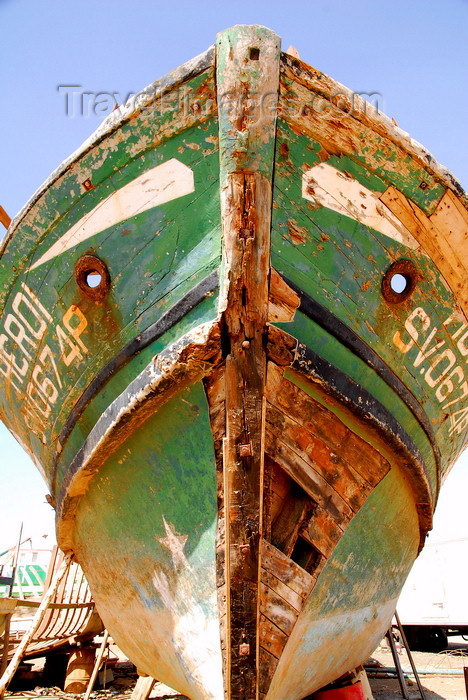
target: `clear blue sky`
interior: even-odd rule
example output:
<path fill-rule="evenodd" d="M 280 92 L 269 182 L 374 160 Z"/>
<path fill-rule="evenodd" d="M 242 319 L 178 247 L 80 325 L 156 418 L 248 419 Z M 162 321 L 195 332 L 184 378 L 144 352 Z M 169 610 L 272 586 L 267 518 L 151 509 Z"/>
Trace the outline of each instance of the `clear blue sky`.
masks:
<path fill-rule="evenodd" d="M 314 0 L 290 2 L 238 0 L 234 3 L 180 0 L 175 2 L 112 0 L 0 0 L 0 75 L 1 95 L 0 124 L 0 203 L 12 217 L 56 167 L 96 129 L 104 115 L 67 117 L 64 94 L 56 88 L 61 85 L 80 85 L 84 92 L 133 93 L 209 47 L 215 40 L 216 32 L 238 23 L 258 23 L 271 27 L 282 37 L 284 50 L 294 44 L 301 58 L 357 92 L 379 92 L 383 96 L 385 112 L 426 147 L 468 187 L 468 88 L 465 70 L 468 64 L 468 2 L 464 0 L 391 0 Z M 44 504 L 46 489 L 38 473 L 4 428 L 0 427 L 0 549 L 11 544 L 21 519 L 26 519 L 26 534 L 40 534 L 52 524 L 52 510 Z M 468 458 L 449 477 L 440 507 L 440 528 L 449 532 L 466 526 L 457 513 L 467 510 L 460 496 L 468 491 Z"/>

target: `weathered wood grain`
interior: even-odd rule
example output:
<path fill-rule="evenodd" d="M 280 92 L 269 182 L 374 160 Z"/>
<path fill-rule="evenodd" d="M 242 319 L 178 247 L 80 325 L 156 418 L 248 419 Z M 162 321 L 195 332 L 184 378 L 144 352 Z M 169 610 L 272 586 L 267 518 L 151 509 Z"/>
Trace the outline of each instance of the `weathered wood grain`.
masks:
<path fill-rule="evenodd" d="M 312 517 L 301 527 L 300 534 L 308 541 L 326 558 L 330 556 L 334 548 L 343 535 L 343 529 L 337 521 L 330 515 L 328 511 L 321 506 L 317 505 L 314 510 Z"/>
<path fill-rule="evenodd" d="M 308 573 L 270 543 L 262 539 L 262 567 L 265 571 L 274 575 L 277 579 L 297 593 L 304 601 L 308 596 L 313 586 L 314 581 L 314 577 Z"/>
<path fill-rule="evenodd" d="M 268 318 L 270 322 L 287 322 L 293 320 L 296 309 L 299 307 L 300 301 L 298 296 L 287 284 L 274 268 L 270 268 L 269 305 Z"/>
<path fill-rule="evenodd" d="M 230 530 L 229 556 L 230 560 L 230 599 L 231 665 L 235 663 L 235 673 L 230 674 L 239 686 L 237 693 L 247 693 L 242 684 L 247 683 L 251 693 L 256 691 L 257 592 L 258 584 L 258 539 L 261 528 L 261 511 L 263 468 L 263 388 L 265 365 L 262 337 L 266 321 L 267 305 L 266 270 L 268 242 L 261 239 L 262 233 L 268 237 L 269 231 L 262 227 L 263 231 L 257 229 L 258 245 L 254 248 L 251 242 L 245 250 L 242 242 L 225 254 L 231 262 L 230 269 L 231 286 L 228 293 L 229 301 L 225 316 L 230 339 L 230 353 L 226 359 L 226 408 L 227 460 L 224 465 L 226 475 L 225 488 L 229 493 L 226 527 Z M 243 212 L 254 213 L 253 201 L 241 204 L 244 193 L 244 177 L 233 175 L 232 219 L 225 227 L 225 236 L 237 236 L 244 222 Z M 234 285 L 234 271 L 241 273 Z M 232 697 L 237 697 L 236 690 L 231 687 Z"/>
<path fill-rule="evenodd" d="M 268 328 L 267 355 L 269 359 L 279 366 L 287 366 L 291 365 L 294 359 L 294 354 L 297 344 L 297 339 L 285 332 L 274 326 L 269 323 Z"/>
<path fill-rule="evenodd" d="M 352 509 L 340 495 L 318 474 L 309 467 L 308 463 L 290 449 L 270 430 L 268 425 L 266 429 L 266 450 L 275 460 L 301 487 L 314 501 L 328 508 L 333 515 L 343 521 L 349 521 L 353 514 Z"/>
<path fill-rule="evenodd" d="M 287 585 L 281 581 L 272 573 L 263 568 L 261 569 L 261 583 L 286 602 L 291 608 L 295 609 L 298 614 L 301 610 L 304 603 L 304 598 Z"/>
<path fill-rule="evenodd" d="M 348 434 L 341 444 L 341 451 L 340 453 L 349 464 L 354 464 L 364 479 L 374 488 L 390 470 L 390 463 L 375 449 L 370 449 L 368 444 L 361 438 L 350 430 Z"/>
<path fill-rule="evenodd" d="M 259 630 L 260 646 L 278 659 L 279 659 L 288 638 L 288 633 L 283 632 L 281 629 L 263 614 L 261 614 L 260 619 Z"/>
<path fill-rule="evenodd" d="M 227 674 L 225 688 L 230 699 L 258 697 L 258 626 L 260 561 L 259 552 L 262 528 L 264 439 L 264 388 L 266 365 L 264 342 L 268 317 L 268 295 L 271 215 L 271 183 L 273 162 L 276 110 L 266 110 L 260 97 L 270 93 L 276 106 L 279 65 L 279 37 L 264 28 L 235 27 L 218 36 L 217 55 L 218 83 L 224 87 L 218 93 L 221 204 L 223 244 L 223 284 L 220 291 L 220 311 L 225 325 L 226 443 L 224 466 L 225 511 L 227 558 L 228 650 Z"/>
<path fill-rule="evenodd" d="M 276 516 L 272 521 L 271 534 L 271 540 L 274 545 L 289 556 L 293 550 L 297 535 L 309 503 L 309 499 L 306 493 L 293 482 L 288 492 L 287 497 L 283 500 L 281 508 L 277 511 Z"/>
<path fill-rule="evenodd" d="M 394 121 L 359 94 L 351 90 L 320 71 L 295 58 L 282 54 L 282 71 L 287 81 L 299 82 L 319 97 L 324 98 L 324 103 L 317 105 L 317 110 L 329 115 L 332 110 L 331 106 L 335 106 L 334 114 L 341 115 L 344 119 L 348 117 L 367 125 L 375 134 L 377 140 L 379 136 L 391 140 L 405 153 L 413 159 L 429 176 L 428 182 L 440 182 L 443 187 L 448 187 L 468 201 L 459 184 L 448 170 L 437 162 L 429 151 L 411 138 L 409 134 L 397 126 Z M 374 96 L 381 97 L 378 93 Z"/>
<path fill-rule="evenodd" d="M 287 421 L 293 421 L 299 425 L 311 435 L 319 439 L 331 454 L 339 455 L 339 462 L 343 461 L 345 468 L 343 473 L 349 475 L 349 480 L 357 482 L 360 488 L 367 490 L 366 482 L 373 487 L 383 478 L 390 468 L 388 462 L 377 450 L 373 449 L 360 437 L 353 432 L 330 411 L 309 396 L 292 382 L 284 378 L 281 370 L 273 363 L 269 363 L 267 378 L 267 395 L 269 403 L 282 414 L 287 417 Z M 331 472 L 329 477 L 334 481 Z M 273 430 L 274 422 L 270 424 Z M 334 429 L 329 429 L 332 423 Z"/>
<path fill-rule="evenodd" d="M 131 696 L 131 700 L 146 700 L 150 695 L 156 680 L 150 676 L 142 677 L 144 676 L 139 676 Z"/>
<path fill-rule="evenodd" d="M 303 426 L 338 450 L 343 439 L 347 437 L 349 431 L 344 424 L 337 422 L 332 433 L 329 429 L 329 421 L 319 403 L 315 402 L 296 386 L 289 382 L 285 382 L 282 370 L 273 363 L 269 363 L 268 368 L 266 390 L 269 402 L 280 410 L 288 412 L 291 418 L 302 422 Z"/>
<path fill-rule="evenodd" d="M 209 375 L 205 379 L 204 384 L 209 406 L 210 424 L 213 436 L 213 441 L 216 463 L 217 493 L 217 513 L 218 511 L 216 534 L 216 573 L 217 595 L 219 615 L 219 629 L 222 654 L 223 677 L 227 677 L 228 673 L 229 648 L 228 629 L 229 610 L 227 581 L 229 577 L 227 568 L 228 564 L 226 557 L 225 489 L 224 452 L 226 444 L 226 418 L 225 395 L 225 368 L 223 362 Z"/>
<path fill-rule="evenodd" d="M 267 422 L 269 429 L 299 457 L 310 465 L 310 469 L 318 473 L 351 507 L 355 511 L 361 507 L 371 490 L 370 484 L 349 464 L 338 454 L 323 441 L 295 421 L 291 420 L 287 414 L 268 404 L 267 409 Z M 330 430 L 333 430 L 333 426 L 336 419 L 330 415 Z"/>
<path fill-rule="evenodd" d="M 447 189 L 433 214 L 429 217 L 432 223 L 439 229 L 449 236 L 453 242 L 452 247 L 454 247 L 459 255 L 463 256 L 466 260 L 468 239 L 468 211 L 454 194 L 451 190 Z"/>
<path fill-rule="evenodd" d="M 263 700 L 266 695 L 278 663 L 278 659 L 261 646 L 259 649 L 259 700 Z"/>
<path fill-rule="evenodd" d="M 296 609 L 289 605 L 285 599 L 279 596 L 264 583 L 262 577 L 260 601 L 260 609 L 263 615 L 286 635 L 290 634 L 296 621 L 298 613 Z M 264 644 L 261 645 L 268 649 L 268 647 Z"/>

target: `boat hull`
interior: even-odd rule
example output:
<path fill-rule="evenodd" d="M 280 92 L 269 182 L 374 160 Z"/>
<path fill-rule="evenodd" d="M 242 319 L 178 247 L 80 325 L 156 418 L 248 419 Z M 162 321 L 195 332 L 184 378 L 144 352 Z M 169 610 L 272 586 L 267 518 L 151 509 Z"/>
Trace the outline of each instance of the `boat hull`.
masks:
<path fill-rule="evenodd" d="M 170 686 L 194 698 L 218 698 L 223 696 L 216 576 L 217 491 L 213 444 L 210 427 L 207 402 L 202 385 L 198 383 L 179 393 L 129 437 L 102 467 L 78 507 L 75 520 L 74 551 L 91 576 L 91 586 L 101 614 L 116 641 L 142 672 L 160 679 Z"/>
<path fill-rule="evenodd" d="M 216 571 L 218 488 L 208 400 L 201 381 L 174 395 L 136 431 L 132 432 L 103 464 L 80 501 L 73 520 L 74 553 L 90 577 L 94 598 L 108 630 L 141 671 L 153 676 L 193 698 L 223 698 L 222 655 L 219 632 L 223 611 L 217 600 L 222 591 L 222 581 Z M 341 675 L 372 652 L 392 618 L 402 582 L 406 577 L 419 549 L 419 521 L 413 493 L 400 469 L 389 470 L 363 503 L 332 550 L 305 600 L 277 665 L 268 697 L 304 697 Z M 280 641 L 265 637 L 263 655 L 277 654 Z M 280 636 L 291 626 L 284 608 L 277 621 Z M 264 600 L 264 613 L 273 601 Z M 301 686 L 294 681 L 301 673 Z"/>
<path fill-rule="evenodd" d="M 263 27 L 235 27 L 219 35 L 216 47 L 149 87 L 134 103 L 111 115 L 101 129 L 56 172 L 12 223 L 0 257 L 0 377 L 3 383 L 2 419 L 31 455 L 47 481 L 57 516 L 58 543 L 82 565 L 107 628 L 138 668 L 193 698 L 304 698 L 363 662 L 389 625 L 400 590 L 430 528 L 440 483 L 468 439 L 468 328 L 466 198 L 455 181 L 420 147 L 345 88 L 280 50 L 280 38 Z"/>

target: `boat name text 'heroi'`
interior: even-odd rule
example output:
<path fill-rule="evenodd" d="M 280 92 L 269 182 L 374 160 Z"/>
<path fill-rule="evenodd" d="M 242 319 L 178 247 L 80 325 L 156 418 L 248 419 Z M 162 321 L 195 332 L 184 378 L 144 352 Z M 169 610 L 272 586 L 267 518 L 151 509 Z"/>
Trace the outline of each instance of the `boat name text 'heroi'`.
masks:
<path fill-rule="evenodd" d="M 68 367 L 74 362 L 79 362 L 89 352 L 81 337 L 87 325 L 87 321 L 81 310 L 77 306 L 72 304 L 63 315 L 60 323 L 53 324 L 53 318 L 30 288 L 21 282 L 22 291 L 17 292 L 13 300 L 11 312 L 6 315 L 0 335 L 0 374 L 6 377 L 10 386 L 25 397 L 24 411 L 27 417 L 29 427 L 36 432 L 38 428 L 43 430 L 47 420 L 63 386 L 61 376 L 62 364 Z M 43 345 L 38 355 L 38 350 L 45 333 L 50 329 L 54 330 L 49 344 Z M 25 383 L 28 375 L 30 380 Z"/>

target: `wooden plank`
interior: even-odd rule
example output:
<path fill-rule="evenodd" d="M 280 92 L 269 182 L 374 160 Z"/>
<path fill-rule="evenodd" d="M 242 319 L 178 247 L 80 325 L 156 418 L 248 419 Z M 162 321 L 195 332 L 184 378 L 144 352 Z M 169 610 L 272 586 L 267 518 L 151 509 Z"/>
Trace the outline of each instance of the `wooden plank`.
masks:
<path fill-rule="evenodd" d="M 225 488 L 225 479 L 226 473 L 223 469 L 226 426 L 225 399 L 225 389 L 224 362 L 205 378 L 204 383 L 209 405 L 210 424 L 213 436 L 216 465 L 218 508 L 216 539 L 216 580 L 219 615 L 219 621 L 220 641 L 222 653 L 223 677 L 227 678 L 229 674 L 227 669 L 230 656 L 228 652 L 229 645 L 228 632 L 229 607 L 228 602 L 228 588 L 226 582 L 228 575 L 226 555 Z"/>
<path fill-rule="evenodd" d="M 261 511 L 263 476 L 263 434 L 262 429 L 264 365 L 262 355 L 261 338 L 250 322 L 246 324 L 246 332 L 242 339 L 235 328 L 241 310 L 242 302 L 240 296 L 232 307 L 236 309 L 236 318 L 230 318 L 227 322 L 232 330 L 231 351 L 226 360 L 226 418 L 227 448 L 224 468 L 226 476 L 225 491 L 229 496 L 226 500 L 226 528 L 229 532 L 229 564 L 231 660 L 235 667 L 231 674 L 231 683 L 236 683 L 238 691 L 233 690 L 235 698 L 245 693 L 247 697 L 254 693 L 257 684 L 256 669 L 258 551 L 258 537 L 261 530 Z M 247 353 L 242 348 L 242 342 L 248 343 Z M 243 191 L 243 179 L 237 192 Z M 240 295 L 246 284 L 240 283 Z M 226 318 L 232 314 L 226 312 Z M 242 270 L 242 262 L 238 269 Z"/>
<path fill-rule="evenodd" d="M 268 651 L 262 647 L 259 648 L 259 676 L 260 680 L 259 687 L 259 700 L 263 700 L 265 697 L 269 687 L 279 660 Z"/>
<path fill-rule="evenodd" d="M 255 698 L 258 692 L 258 603 L 260 568 L 259 546 L 262 529 L 264 434 L 264 388 L 266 365 L 264 342 L 267 322 L 272 188 L 271 184 L 274 155 L 276 108 L 266 111 L 259 99 L 248 114 L 241 98 L 269 94 L 276 100 L 279 71 L 280 38 L 266 28 L 237 26 L 217 36 L 217 77 L 224 90 L 218 94 L 221 206 L 224 258 L 219 310 L 224 317 L 226 358 L 226 443 L 224 466 L 226 539 L 228 564 L 226 573 L 228 614 L 228 660 L 225 690 L 230 698 Z"/>
<path fill-rule="evenodd" d="M 268 364 L 266 394 L 268 402 L 279 409 L 285 411 L 292 419 L 302 423 L 305 428 L 331 446 L 337 449 L 341 446 L 342 440 L 348 436 L 349 431 L 344 424 L 337 420 L 334 430 L 330 433 L 330 422 L 322 406 L 312 399 L 294 384 L 284 379 L 282 370 L 270 361 Z"/>
<path fill-rule="evenodd" d="M 56 573 L 55 577 L 47 591 L 43 595 L 40 606 L 28 630 L 23 637 L 21 642 L 7 668 L 0 679 L 0 698 L 2 698 L 22 659 L 27 647 L 38 629 L 49 604 L 56 593 L 61 582 L 68 570 L 71 560 L 71 554 L 65 556 L 59 569 Z"/>
<path fill-rule="evenodd" d="M 35 600 L 12 598 L 0 598 L 0 613 L 3 612 L 3 608 L 9 607 L 9 605 L 13 605 L 13 609 L 18 607 L 37 608 L 40 606 L 40 601 Z M 81 603 L 50 603 L 48 608 L 52 610 L 64 610 L 87 609 L 94 608 L 94 602 L 83 602 Z"/>
<path fill-rule="evenodd" d="M 272 490 L 273 482 L 273 461 L 265 454 L 263 461 L 263 537 L 270 542 L 271 538 L 271 526 L 273 509 L 275 509 L 275 513 L 281 507 L 282 499 Z"/>
<path fill-rule="evenodd" d="M 463 245 L 463 250 L 458 251 L 463 255 L 467 257 L 466 246 L 468 239 L 468 211 L 454 194 L 451 190 L 447 189 L 434 212 L 430 217 L 431 222 L 439 229 L 447 232 L 456 239 L 457 243 Z"/>
<path fill-rule="evenodd" d="M 261 585 L 260 606 L 260 610 L 263 615 L 286 635 L 290 634 L 298 617 L 298 613 L 296 609 L 292 607 L 281 597 L 275 594 L 275 592 L 263 583 Z M 275 653 L 261 641 L 260 644 L 273 653 Z"/>
<path fill-rule="evenodd" d="M 283 583 L 289 587 L 305 600 L 308 596 L 315 582 L 315 578 L 308 573 L 270 543 L 262 539 L 262 566 L 265 571 L 272 574 Z"/>
<path fill-rule="evenodd" d="M 224 364 L 215 369 L 210 375 L 206 377 L 204 383 L 209 405 L 210 421 L 214 441 L 215 451 L 222 451 L 222 446 L 219 442 L 225 437 L 226 422 L 225 407 L 225 378 L 224 373 L 225 371 Z"/>
<path fill-rule="evenodd" d="M 268 358 L 278 365 L 281 366 L 287 366 L 291 365 L 294 359 L 294 353 L 297 346 L 297 339 L 269 323 L 268 328 L 267 353 Z"/>
<path fill-rule="evenodd" d="M 466 277 L 468 266 L 468 254 L 466 244 L 468 237 L 465 226 L 456 238 L 452 236 L 452 224 L 457 218 L 464 223 L 464 217 L 446 198 L 443 208 L 434 219 L 428 217 L 415 203 L 410 201 L 394 187 L 390 187 L 379 197 L 383 202 L 413 235 L 427 252 L 441 272 L 468 318 L 468 288 L 466 284 Z"/>
<path fill-rule="evenodd" d="M 354 513 L 343 498 L 318 474 L 298 455 L 289 448 L 267 425 L 265 432 L 266 443 L 265 448 L 267 452 L 301 487 L 314 501 L 328 508 L 335 518 L 339 521 L 348 522 Z"/>
<path fill-rule="evenodd" d="M 317 505 L 312 516 L 309 520 L 307 524 L 303 525 L 300 531 L 301 536 L 312 544 L 322 555 L 328 559 L 336 545 L 343 535 L 343 531 L 325 508 Z"/>
<path fill-rule="evenodd" d="M 356 472 L 372 486 L 376 485 L 388 471 L 389 467 L 388 463 L 379 453 L 345 426 L 335 415 L 309 396 L 301 389 L 292 382 L 284 379 L 281 369 L 271 362 L 268 364 L 267 383 L 267 401 L 281 411 L 287 414 L 290 419 L 302 424 L 302 426 L 340 456 L 354 472 Z"/>
<path fill-rule="evenodd" d="M 283 503 L 281 510 L 277 513 L 275 518 L 272 522 L 271 531 L 271 541 L 275 546 L 289 556 L 290 556 L 297 538 L 297 534 L 302 523 L 305 512 L 310 502 L 310 500 L 305 492 L 298 488 L 293 481 L 291 490 Z"/>
<path fill-rule="evenodd" d="M 275 491 L 271 488 L 270 499 L 267 509 L 266 497 L 265 499 L 266 495 L 264 491 L 264 502 L 265 520 L 267 517 L 267 510 L 269 517 L 269 531 L 271 535 L 271 524 L 281 511 L 284 503 L 284 499 Z M 270 541 L 271 537 L 270 535 L 266 538 Z"/>
<path fill-rule="evenodd" d="M 285 413 L 268 404 L 266 421 L 269 427 L 276 436 L 303 460 L 333 488 L 349 505 L 355 513 L 361 507 L 372 489 L 369 483 L 338 454 L 321 439 L 313 435 L 300 424 L 293 420 Z M 329 414 L 330 428 L 331 432 L 337 419 L 333 414 Z"/>
<path fill-rule="evenodd" d="M 262 614 L 260 618 L 259 634 L 260 640 L 260 647 L 266 650 L 276 658 L 279 659 L 286 643 L 288 639 L 288 634 L 286 634 Z"/>
<path fill-rule="evenodd" d="M 284 583 L 272 573 L 263 568 L 261 569 L 261 583 L 271 590 L 277 596 L 281 598 L 292 608 L 298 613 L 301 611 L 304 603 L 304 599 L 290 587 Z"/>
<path fill-rule="evenodd" d="M 156 680 L 150 676 L 139 676 L 136 684 L 132 692 L 131 700 L 145 700 L 149 697 L 154 686 L 156 682 Z"/>
<path fill-rule="evenodd" d="M 355 465 L 364 479 L 374 488 L 390 470 L 390 465 L 386 459 L 375 449 L 355 434 L 350 431 L 342 443 L 340 448 L 342 457 L 350 464 Z"/>
<path fill-rule="evenodd" d="M 7 613 L 4 618 L 3 633 L 3 647 L 1 663 L 0 668 L 0 678 L 2 678 L 7 668 L 8 662 L 8 657 L 10 649 L 10 627 L 11 623 L 12 613 Z M 0 690 L 0 698 L 3 698 L 4 691 Z"/>
<path fill-rule="evenodd" d="M 224 565 L 224 580 L 225 610 L 221 609 L 222 619 L 224 623 L 224 627 L 220 627 L 220 637 L 221 643 L 226 651 L 223 661 L 224 683 L 224 690 L 225 696 L 229 697 L 231 690 L 231 677 L 232 671 L 231 656 L 231 573 L 230 566 L 231 558 L 230 554 L 231 548 L 231 529 L 229 519 L 231 509 L 230 498 L 231 492 L 229 488 L 229 475 L 227 465 L 229 464 L 230 454 L 228 442 L 228 437 L 223 438 L 223 506 L 222 513 L 224 524 L 223 530 L 224 534 L 224 551 L 220 558 Z"/>
<path fill-rule="evenodd" d="M 282 501 L 286 499 L 290 490 L 292 480 L 271 458 L 267 457 L 268 460 L 271 466 L 271 488 L 273 493 Z"/>
<path fill-rule="evenodd" d="M 84 697 L 84 700 L 89 700 L 90 695 L 93 689 L 94 684 L 102 661 L 104 654 L 106 648 L 108 643 L 109 634 L 107 630 L 105 630 L 101 644 L 93 669 Z"/>
<path fill-rule="evenodd" d="M 282 470 L 278 466 L 268 455 L 265 455 L 265 465 L 264 488 L 263 498 L 264 520 L 264 525 L 263 530 L 265 539 L 271 542 L 271 536 L 272 524 L 282 509 L 289 490 L 291 480 L 289 476 Z"/>
<path fill-rule="evenodd" d="M 228 653 L 229 642 L 227 630 L 228 626 L 227 622 L 229 618 L 228 589 L 226 582 L 228 577 L 226 554 L 225 491 L 225 483 L 224 478 L 227 474 L 223 471 L 226 424 L 225 401 L 225 371 L 224 362 L 203 380 L 209 406 L 210 424 L 212 432 L 216 463 L 218 510 L 216 538 L 216 579 L 219 620 L 220 640 L 222 652 L 223 677 L 228 678 L 227 664 L 230 657 Z"/>
<path fill-rule="evenodd" d="M 274 268 L 270 268 L 269 304 L 268 317 L 269 322 L 288 322 L 294 320 L 295 311 L 299 307 L 300 301 L 298 296 L 287 284 Z"/>

